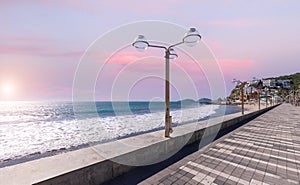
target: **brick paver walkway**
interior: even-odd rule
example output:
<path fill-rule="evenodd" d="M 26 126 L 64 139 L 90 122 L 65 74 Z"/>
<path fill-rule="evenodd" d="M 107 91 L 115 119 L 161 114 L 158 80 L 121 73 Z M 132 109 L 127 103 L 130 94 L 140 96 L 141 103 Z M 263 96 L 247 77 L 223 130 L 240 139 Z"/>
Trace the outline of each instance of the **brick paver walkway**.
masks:
<path fill-rule="evenodd" d="M 221 138 L 202 149 L 188 156 L 140 183 L 141 184 L 151 184 L 168 185 L 170 184 L 187 185 L 204 184 L 202 185 L 216 184 L 220 185 L 251 184 L 300 184 L 300 107 L 294 107 L 287 104 L 283 104 L 251 121 L 245 125 Z"/>

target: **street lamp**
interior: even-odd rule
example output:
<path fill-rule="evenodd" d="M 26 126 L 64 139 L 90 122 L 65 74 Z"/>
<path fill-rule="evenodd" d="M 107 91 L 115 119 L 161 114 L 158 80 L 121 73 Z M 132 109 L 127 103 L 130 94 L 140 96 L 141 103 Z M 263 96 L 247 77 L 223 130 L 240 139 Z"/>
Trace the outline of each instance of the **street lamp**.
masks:
<path fill-rule="evenodd" d="M 243 82 L 239 80 L 233 79 L 232 82 L 238 84 L 236 85 L 240 85 L 240 89 L 242 98 L 242 115 L 244 115 L 244 87 L 246 83 L 247 82 Z"/>
<path fill-rule="evenodd" d="M 172 59 L 176 59 L 177 55 L 174 49 L 172 48 L 181 44 L 186 44 L 186 45 L 191 47 L 195 45 L 200 41 L 201 37 L 199 33 L 196 29 L 197 28 L 190 28 L 186 34 L 184 36 L 181 42 L 174 44 L 171 45 L 167 47 L 162 45 L 156 45 L 150 44 L 144 35 L 138 35 L 136 39 L 134 41 L 132 45 L 139 51 L 143 51 L 147 49 L 149 47 L 160 48 L 165 50 L 165 64 L 166 62 L 165 70 L 166 68 L 165 77 L 165 107 L 166 111 L 165 116 L 165 137 L 169 137 L 172 132 L 172 121 L 171 123 L 172 118 L 170 115 L 170 86 L 169 82 L 170 74 L 170 69 L 169 60 Z"/>
<path fill-rule="evenodd" d="M 273 106 L 274 104 L 274 96 L 273 92 L 270 92 L 270 105 Z"/>
<path fill-rule="evenodd" d="M 265 87 L 264 91 L 265 89 L 265 97 L 266 105 L 266 109 L 268 106 L 268 89 L 269 91 L 268 87 Z"/>
<path fill-rule="evenodd" d="M 261 90 L 259 88 L 258 90 L 258 107 L 259 111 L 261 108 L 260 105 L 261 107 L 260 103 L 261 105 L 260 98 L 261 94 Z"/>
<path fill-rule="evenodd" d="M 259 111 L 261 108 L 261 104 L 260 97 L 261 99 L 262 89 L 263 83 L 260 79 L 257 84 L 258 99 L 258 107 Z M 257 78 L 254 79 L 259 80 Z"/>

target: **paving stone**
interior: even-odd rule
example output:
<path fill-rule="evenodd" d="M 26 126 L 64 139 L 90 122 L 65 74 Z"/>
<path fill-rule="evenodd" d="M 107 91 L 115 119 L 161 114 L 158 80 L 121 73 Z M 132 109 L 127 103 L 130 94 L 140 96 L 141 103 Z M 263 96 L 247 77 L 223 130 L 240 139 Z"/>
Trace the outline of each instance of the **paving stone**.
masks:
<path fill-rule="evenodd" d="M 185 181 L 181 179 L 179 179 L 173 184 L 178 185 L 183 185 L 189 181 Z"/>
<path fill-rule="evenodd" d="M 190 173 L 186 173 L 186 175 L 184 175 L 190 179 L 191 179 L 196 175 L 194 175 Z"/>
<path fill-rule="evenodd" d="M 237 185 L 237 182 L 233 181 L 229 179 L 227 179 L 225 183 L 225 184 L 236 185 Z"/>
<path fill-rule="evenodd" d="M 178 180 L 179 179 L 174 176 L 169 176 L 167 179 L 172 182 L 174 182 Z"/>
<path fill-rule="evenodd" d="M 175 172 L 174 176 L 179 179 L 184 175 L 177 173 L 176 174 Z"/>
<path fill-rule="evenodd" d="M 174 182 L 170 181 L 167 179 L 161 182 L 161 183 L 165 185 L 170 185 L 174 184 Z"/>
<path fill-rule="evenodd" d="M 225 181 L 219 179 L 215 179 L 213 183 L 214 183 L 218 185 L 224 185 Z M 226 179 L 225 178 L 225 180 L 226 180 Z"/>
<path fill-rule="evenodd" d="M 186 182 L 187 182 L 193 178 L 189 178 L 186 176 L 184 176 L 180 179 L 182 180 Z"/>
<path fill-rule="evenodd" d="M 197 185 L 198 183 L 198 182 L 192 179 L 191 180 L 187 182 L 191 185 Z"/>

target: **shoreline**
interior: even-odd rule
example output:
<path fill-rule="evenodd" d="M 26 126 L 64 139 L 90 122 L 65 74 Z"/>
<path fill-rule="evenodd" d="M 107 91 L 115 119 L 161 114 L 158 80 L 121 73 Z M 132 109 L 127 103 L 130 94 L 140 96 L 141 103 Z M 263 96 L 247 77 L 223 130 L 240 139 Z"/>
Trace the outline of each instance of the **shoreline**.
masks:
<path fill-rule="evenodd" d="M 135 136 L 162 130 L 164 129 L 164 127 L 160 127 L 158 128 L 152 129 L 147 131 L 143 131 L 129 134 L 124 136 L 122 136 L 112 139 L 99 141 L 95 142 L 87 143 L 76 146 L 71 146 L 68 148 L 63 148 L 52 150 L 47 151 L 42 153 L 41 152 L 37 152 L 23 156 L 18 157 L 9 159 L 5 159 L 1 161 L 0 162 L 0 168 L 5 168 L 3 167 L 11 166 L 22 163 L 52 156 L 77 150 L 81 149 L 100 144 L 107 143 L 118 140 Z M 193 120 L 183 123 L 178 124 L 174 127 L 185 125 L 201 121 L 210 120 L 208 119 L 219 117 L 225 115 L 233 114 L 239 112 L 240 109 L 236 108 L 240 106 L 234 105 L 229 105 L 219 104 L 221 106 L 216 110 L 216 112 L 208 116 Z M 228 111 L 228 107 L 232 107 L 231 108 L 228 113 L 227 111 Z M 218 105 L 218 104 L 214 104 L 214 105 Z"/>

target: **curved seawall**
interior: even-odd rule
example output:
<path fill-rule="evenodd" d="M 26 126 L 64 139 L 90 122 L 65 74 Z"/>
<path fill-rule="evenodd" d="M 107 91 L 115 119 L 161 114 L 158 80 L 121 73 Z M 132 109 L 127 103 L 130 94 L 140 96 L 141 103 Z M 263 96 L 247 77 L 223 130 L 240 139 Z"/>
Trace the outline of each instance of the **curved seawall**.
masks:
<path fill-rule="evenodd" d="M 219 117 L 193 124 L 189 124 L 177 127 L 171 138 L 162 138 L 163 131 L 158 131 L 127 138 L 112 142 L 96 145 L 92 147 L 86 148 L 28 162 L 6 167 L 0 169 L 0 179 L 3 184 L 36 184 L 40 185 L 53 184 L 100 184 L 129 171 L 139 165 L 147 165 L 159 162 L 171 156 L 180 150 L 183 146 L 198 142 L 200 147 L 204 146 L 214 140 L 218 134 L 223 133 L 262 114 L 273 108 L 274 106 L 259 111 L 247 112 L 243 116 L 239 113 Z"/>

